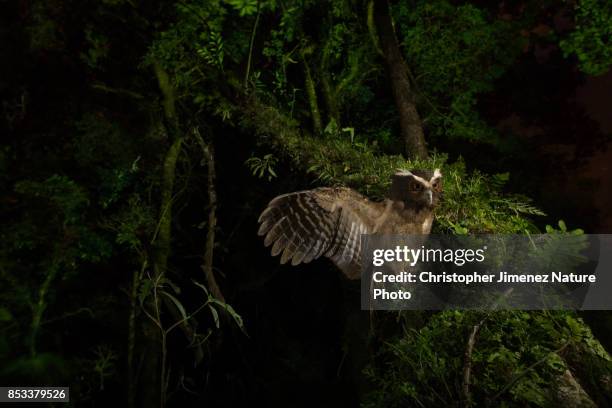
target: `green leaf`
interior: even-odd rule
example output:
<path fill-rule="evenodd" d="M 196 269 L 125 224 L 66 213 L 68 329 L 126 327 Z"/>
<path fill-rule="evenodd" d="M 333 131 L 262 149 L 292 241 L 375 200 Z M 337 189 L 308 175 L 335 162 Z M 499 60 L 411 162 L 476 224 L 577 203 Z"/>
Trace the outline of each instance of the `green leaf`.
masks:
<path fill-rule="evenodd" d="M 207 296 L 209 296 L 209 292 L 205 285 L 202 284 L 194 280 L 191 281 L 195 284 L 195 285 L 199 287 L 205 292 Z"/>
<path fill-rule="evenodd" d="M 211 297 L 210 300 L 213 303 L 218 305 L 226 310 L 234 320 L 235 322 L 239 327 L 242 331 L 245 331 L 243 320 L 241 316 L 234 310 L 232 306 L 228 304 L 218 300 Z"/>
<path fill-rule="evenodd" d="M 187 315 L 184 307 L 180 301 L 172 295 L 165 291 L 160 292 L 168 297 L 175 305 L 179 311 L 181 315 L 184 320 L 187 320 L 188 316 Z"/>
<path fill-rule="evenodd" d="M 558 223 L 558 225 L 561 231 L 563 232 L 567 232 L 567 227 L 564 221 L 563 220 L 559 220 Z"/>
<path fill-rule="evenodd" d="M 208 306 L 210 307 L 209 308 L 213 317 L 216 328 L 219 328 L 220 326 L 219 317 L 218 313 L 212 304 Z"/>
<path fill-rule="evenodd" d="M 167 279 L 164 279 L 164 283 L 168 284 L 173 290 L 176 294 L 180 294 L 181 292 L 181 288 L 169 279 L 165 278 Z"/>
<path fill-rule="evenodd" d="M 226 0 L 226 2 L 235 8 L 239 12 L 240 16 L 246 16 L 251 15 L 257 12 L 258 6 L 258 0 Z"/>

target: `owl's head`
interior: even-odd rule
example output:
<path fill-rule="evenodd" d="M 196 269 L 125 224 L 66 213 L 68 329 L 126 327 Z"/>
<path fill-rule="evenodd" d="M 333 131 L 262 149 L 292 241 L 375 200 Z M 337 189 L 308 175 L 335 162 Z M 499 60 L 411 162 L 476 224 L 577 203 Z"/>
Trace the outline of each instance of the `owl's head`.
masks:
<path fill-rule="evenodd" d="M 430 170 L 413 170 L 411 171 L 400 169 L 392 176 L 389 197 L 391 200 L 404 202 L 407 206 L 418 208 L 434 208 L 438 203 L 442 193 L 442 174 L 440 169 Z"/>

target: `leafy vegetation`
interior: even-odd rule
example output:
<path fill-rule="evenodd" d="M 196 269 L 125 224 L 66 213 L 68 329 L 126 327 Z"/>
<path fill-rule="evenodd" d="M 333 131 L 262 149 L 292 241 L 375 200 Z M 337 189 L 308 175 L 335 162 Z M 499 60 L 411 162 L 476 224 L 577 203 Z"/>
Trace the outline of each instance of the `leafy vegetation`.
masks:
<path fill-rule="evenodd" d="M 576 4 L 575 30 L 565 39 L 561 40 L 560 44 L 565 56 L 572 55 L 576 56 L 583 71 L 592 75 L 600 75 L 607 72 L 612 63 L 612 54 L 610 42 L 612 35 L 612 7 L 608 2 L 593 0 L 579 0 Z"/>
<path fill-rule="evenodd" d="M 366 373 L 376 382 L 376 391 L 369 395 L 370 400 L 364 406 L 449 406 L 466 399 L 463 390 L 466 341 L 472 328 L 485 318 L 486 320 L 479 332 L 478 345 L 471 357 L 472 369 L 478 372 L 478 376 L 474 379 L 472 400 L 467 403 L 513 406 L 550 406 L 565 402 L 557 399 L 561 375 L 572 368 L 568 362 L 576 358 L 588 358 L 596 361 L 593 367 L 604 367 L 610 363 L 610 356 L 593 337 L 582 321 L 572 313 L 546 312 L 497 312 L 487 315 L 454 311 L 445 311 L 432 317 L 426 326 L 417 330 L 404 326 L 403 335 L 394 340 L 387 342 L 376 365 L 369 368 Z M 596 383 L 582 385 L 597 389 L 603 385 Z"/>
<path fill-rule="evenodd" d="M 412 72 L 419 89 L 424 115 L 432 138 L 463 139 L 484 143 L 501 144 L 497 133 L 484 122 L 475 108 L 479 94 L 491 91 L 495 80 L 503 74 L 517 58 L 525 41 L 517 34 L 519 23 L 498 19 L 491 22 L 488 11 L 470 3 L 457 6 L 448 1 L 432 1 L 417 2 L 416 6 L 405 3 L 398 4 L 398 20 L 407 58 L 411 62 Z M 447 60 L 446 64 L 439 63 Z"/>

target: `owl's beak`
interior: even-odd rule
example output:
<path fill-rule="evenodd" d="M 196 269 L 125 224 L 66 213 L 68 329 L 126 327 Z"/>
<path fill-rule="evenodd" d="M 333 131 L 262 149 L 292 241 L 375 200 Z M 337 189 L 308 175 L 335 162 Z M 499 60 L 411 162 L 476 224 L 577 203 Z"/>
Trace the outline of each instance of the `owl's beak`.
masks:
<path fill-rule="evenodd" d="M 427 195 L 429 199 L 429 205 L 432 205 L 433 203 L 433 194 L 431 190 L 428 190 L 427 193 Z"/>

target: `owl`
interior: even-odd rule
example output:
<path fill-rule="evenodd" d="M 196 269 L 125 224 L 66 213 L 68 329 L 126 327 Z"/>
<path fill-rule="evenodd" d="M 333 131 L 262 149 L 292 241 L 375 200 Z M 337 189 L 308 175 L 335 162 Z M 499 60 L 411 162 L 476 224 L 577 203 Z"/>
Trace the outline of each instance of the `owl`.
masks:
<path fill-rule="evenodd" d="M 371 201 L 353 189 L 341 187 L 332 188 L 325 187 L 279 195 L 270 202 L 259 218 L 260 227 L 257 234 L 264 237 L 264 246 L 272 246 L 271 254 L 275 256 L 281 254 L 280 263 L 284 264 L 290 260 L 292 265 L 307 263 L 322 256 L 328 257 L 349 279 L 359 279 L 361 274 L 361 234 L 430 234 L 434 213 L 442 192 L 442 174 L 438 168 L 433 171 L 413 170 L 399 170 L 392 175 L 390 189 L 385 199 L 380 202 Z"/>

